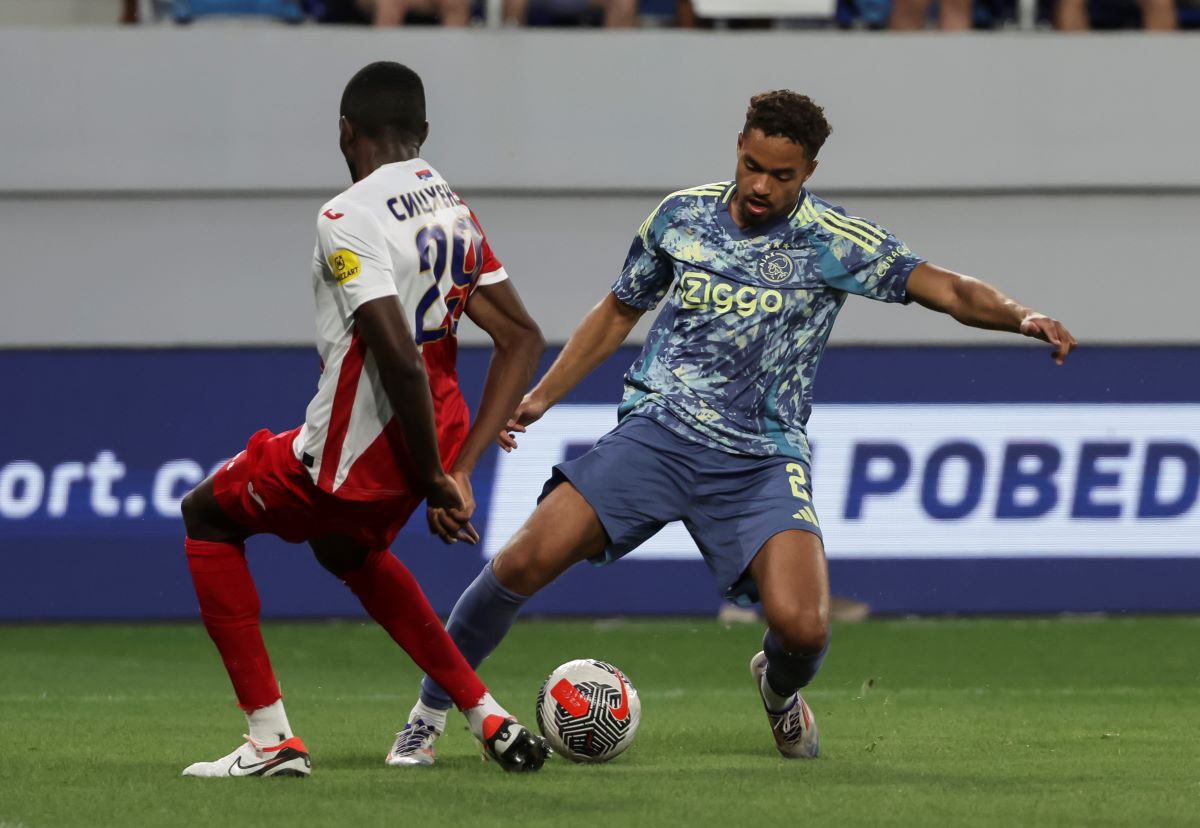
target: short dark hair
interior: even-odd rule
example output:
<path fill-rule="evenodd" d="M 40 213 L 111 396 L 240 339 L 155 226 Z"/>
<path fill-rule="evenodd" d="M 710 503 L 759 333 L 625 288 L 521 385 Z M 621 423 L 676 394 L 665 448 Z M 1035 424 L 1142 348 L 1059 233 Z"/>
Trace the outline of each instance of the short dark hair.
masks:
<path fill-rule="evenodd" d="M 341 99 L 340 114 L 350 122 L 354 129 L 373 139 L 392 137 L 407 138 L 421 138 L 426 119 L 425 95 L 422 81 L 418 74 L 408 67 L 396 62 L 380 61 L 365 66 L 352 77 L 346 86 Z"/>
<path fill-rule="evenodd" d="M 807 96 L 788 90 L 776 90 L 761 93 L 752 97 L 747 111 L 743 134 L 757 128 L 769 137 L 778 136 L 786 138 L 804 147 L 809 161 L 814 160 L 832 130 L 825 117 L 823 109 Z"/>

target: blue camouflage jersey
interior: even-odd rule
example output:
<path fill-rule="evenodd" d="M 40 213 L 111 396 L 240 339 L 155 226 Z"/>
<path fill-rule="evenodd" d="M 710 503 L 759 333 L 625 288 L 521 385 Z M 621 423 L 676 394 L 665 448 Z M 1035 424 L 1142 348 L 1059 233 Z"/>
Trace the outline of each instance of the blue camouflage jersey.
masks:
<path fill-rule="evenodd" d="M 889 302 L 907 302 L 906 281 L 921 260 L 890 233 L 803 190 L 795 210 L 767 225 L 738 229 L 728 211 L 736 185 L 727 181 L 684 190 L 668 196 L 643 223 L 612 291 L 621 302 L 647 311 L 669 294 L 668 302 L 655 321 L 639 357 L 627 373 L 619 414 L 648 416 L 682 436 L 727 452 L 756 456 L 786 455 L 808 463 L 811 459 L 805 429 L 811 408 L 813 380 L 836 316 L 849 293 Z"/>

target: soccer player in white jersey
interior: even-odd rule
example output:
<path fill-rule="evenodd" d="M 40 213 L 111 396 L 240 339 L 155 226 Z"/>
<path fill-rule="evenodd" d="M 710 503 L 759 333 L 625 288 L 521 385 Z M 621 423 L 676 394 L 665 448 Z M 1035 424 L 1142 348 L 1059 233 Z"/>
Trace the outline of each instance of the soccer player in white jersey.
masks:
<path fill-rule="evenodd" d="M 546 742 L 518 723 L 493 699 L 447 635 L 412 574 L 387 548 L 413 511 L 425 500 L 430 529 L 448 543 L 479 539 L 469 521 L 475 507 L 469 477 L 480 456 L 514 410 L 531 379 L 544 342 L 472 214 L 433 167 L 417 154 L 428 133 L 423 85 L 415 72 L 397 63 L 371 63 L 350 79 L 341 101 L 340 146 L 355 184 L 321 208 L 312 275 L 322 373 L 302 426 L 280 434 L 258 431 L 240 453 L 183 499 L 187 557 L 205 626 L 219 651 L 249 725 L 245 743 L 220 760 L 193 763 L 182 773 L 198 777 L 309 775 L 309 752 L 291 728 L 259 628 L 259 599 L 245 560 L 245 538 L 262 532 L 310 545 L 319 561 L 351 589 L 369 613 L 417 663 L 449 691 L 487 753 L 507 770 L 537 770 L 547 757 Z M 496 347 L 473 428 L 455 375 L 456 327 L 463 311 L 491 337 Z"/>

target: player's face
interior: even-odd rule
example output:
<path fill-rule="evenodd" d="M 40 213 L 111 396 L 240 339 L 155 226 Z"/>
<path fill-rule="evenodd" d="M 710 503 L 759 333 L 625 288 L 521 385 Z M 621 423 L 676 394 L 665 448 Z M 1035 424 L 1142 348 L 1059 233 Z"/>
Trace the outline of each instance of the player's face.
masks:
<path fill-rule="evenodd" d="M 753 129 L 738 136 L 736 181 L 737 191 L 731 206 L 735 222 L 741 226 L 763 224 L 789 213 L 795 206 L 804 183 L 812 175 L 817 163 L 809 160 L 803 146 L 781 136 L 766 136 L 761 130 Z"/>

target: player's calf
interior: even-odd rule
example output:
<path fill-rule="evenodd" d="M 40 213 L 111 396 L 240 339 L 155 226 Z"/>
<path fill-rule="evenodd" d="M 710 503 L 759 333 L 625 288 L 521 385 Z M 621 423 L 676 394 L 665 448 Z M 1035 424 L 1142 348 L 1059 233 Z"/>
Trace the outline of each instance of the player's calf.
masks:
<path fill-rule="evenodd" d="M 824 631 L 818 636 L 786 638 L 771 626 L 763 636 L 763 650 L 769 663 L 768 676 L 773 686 L 789 693 L 806 686 L 816 677 L 828 649 L 829 635 Z"/>

